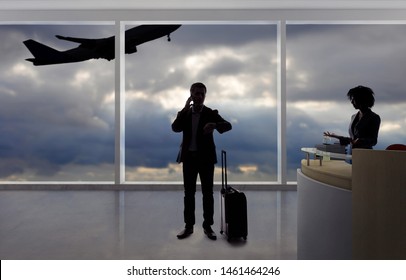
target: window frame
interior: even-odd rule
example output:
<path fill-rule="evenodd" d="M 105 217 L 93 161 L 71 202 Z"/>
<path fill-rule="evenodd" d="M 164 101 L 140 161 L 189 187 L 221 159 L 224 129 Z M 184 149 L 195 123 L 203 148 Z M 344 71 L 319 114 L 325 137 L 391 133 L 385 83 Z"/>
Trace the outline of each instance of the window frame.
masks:
<path fill-rule="evenodd" d="M 278 54 L 277 85 L 277 98 L 278 110 L 277 114 L 278 136 L 278 177 L 277 182 L 264 184 L 285 188 L 296 185 L 296 182 L 287 182 L 286 122 L 286 24 L 305 24 L 318 23 L 347 24 L 351 23 L 364 24 L 406 24 L 406 8 L 394 9 L 387 9 L 383 12 L 379 9 L 356 8 L 343 10 L 339 9 L 230 9 L 213 10 L 207 9 L 193 9 L 185 11 L 184 9 L 118 10 L 59 10 L 54 11 L 48 10 L 30 10 L 26 9 L 0 10 L 1 24 L 32 24 L 62 22 L 60 23 L 103 22 L 114 22 L 116 39 L 115 43 L 116 49 L 115 72 L 115 123 L 116 127 L 115 136 L 115 180 L 112 186 L 121 186 L 128 185 L 125 181 L 125 99 L 124 95 L 125 85 L 124 33 L 124 27 L 129 22 L 135 22 L 167 24 L 198 23 L 202 24 L 232 22 L 240 24 L 263 23 L 277 23 L 277 50 Z M 252 187 L 257 186 L 261 188 L 265 185 L 254 181 Z M 9 182 L 9 186 L 14 186 L 18 182 Z M 2 184 L 3 188 L 7 188 L 7 184 Z M 155 185 L 162 185 L 159 183 L 151 183 Z M 53 183 L 61 186 L 60 182 Z M 29 182 L 23 182 L 27 184 L 34 184 Z M 107 183 L 102 186 L 111 184 Z"/>

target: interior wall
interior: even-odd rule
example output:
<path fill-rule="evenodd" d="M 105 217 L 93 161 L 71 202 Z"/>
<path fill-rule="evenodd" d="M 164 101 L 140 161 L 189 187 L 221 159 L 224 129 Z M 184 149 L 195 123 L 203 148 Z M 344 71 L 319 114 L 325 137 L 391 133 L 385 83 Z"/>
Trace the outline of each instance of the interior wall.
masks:
<path fill-rule="evenodd" d="M 379 21 L 401 21 L 406 20 L 406 9 L 390 9 L 380 10 L 358 9 L 337 9 L 333 10 L 329 9 L 304 10 L 296 9 L 273 9 L 257 10 L 253 9 L 247 10 L 231 9 L 213 10 L 209 9 L 189 10 L 161 10 L 157 9 L 151 10 L 92 10 L 0 10 L 0 17 L 2 22 L 41 21 L 39 22 L 54 21 L 156 21 L 162 22 L 175 21 L 241 21 L 277 21 L 281 20 L 294 21 L 362 21 L 368 20 Z"/>

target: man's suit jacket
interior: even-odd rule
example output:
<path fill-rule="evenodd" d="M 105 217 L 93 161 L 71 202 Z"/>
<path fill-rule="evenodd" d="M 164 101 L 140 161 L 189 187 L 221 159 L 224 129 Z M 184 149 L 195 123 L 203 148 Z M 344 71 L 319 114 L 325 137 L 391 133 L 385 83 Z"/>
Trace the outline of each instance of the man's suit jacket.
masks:
<path fill-rule="evenodd" d="M 232 129 L 231 124 L 220 116 L 217 110 L 213 110 L 205 106 L 203 106 L 200 116 L 196 136 L 197 152 L 202 160 L 213 164 L 217 163 L 216 147 L 214 142 L 213 133 L 209 133 L 205 134 L 203 130 L 204 126 L 208 123 L 216 123 L 216 130 L 221 134 Z M 183 137 L 180 152 L 178 156 L 178 162 L 183 162 L 192 140 L 192 108 L 184 108 L 178 113 L 176 118 L 172 124 L 172 130 L 175 132 L 183 132 Z"/>

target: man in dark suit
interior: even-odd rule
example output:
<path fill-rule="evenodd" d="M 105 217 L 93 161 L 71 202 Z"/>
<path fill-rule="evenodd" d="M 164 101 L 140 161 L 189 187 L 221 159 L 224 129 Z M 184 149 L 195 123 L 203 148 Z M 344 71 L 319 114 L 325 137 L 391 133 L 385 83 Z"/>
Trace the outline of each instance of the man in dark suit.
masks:
<path fill-rule="evenodd" d="M 178 162 L 183 162 L 184 198 L 184 216 L 185 228 L 176 236 L 180 239 L 187 237 L 193 233 L 193 227 L 195 223 L 195 196 L 197 175 L 200 176 L 203 198 L 203 228 L 205 233 L 210 239 L 215 240 L 216 236 L 211 227 L 213 224 L 214 207 L 213 188 L 214 166 L 217 162 L 216 149 L 213 137 L 214 130 L 217 130 L 221 134 L 232 129 L 231 124 L 220 116 L 217 110 L 213 110 L 205 106 L 204 102 L 207 90 L 203 83 L 194 83 L 190 89 L 190 96 L 187 100 L 184 108 L 178 114 L 172 125 L 173 132 L 183 132 L 183 139 L 180 151 L 178 157 Z"/>

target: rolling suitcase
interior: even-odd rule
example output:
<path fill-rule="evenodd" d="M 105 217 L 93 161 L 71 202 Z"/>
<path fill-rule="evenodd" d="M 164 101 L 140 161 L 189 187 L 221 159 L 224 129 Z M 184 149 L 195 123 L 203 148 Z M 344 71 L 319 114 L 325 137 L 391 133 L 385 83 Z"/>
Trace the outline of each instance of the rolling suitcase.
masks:
<path fill-rule="evenodd" d="M 221 234 L 225 233 L 229 242 L 232 238 L 242 238 L 246 241 L 248 233 L 247 212 L 247 202 L 245 194 L 232 187 L 228 185 L 227 180 L 227 166 L 226 151 L 221 151 L 222 173 L 221 202 Z"/>

